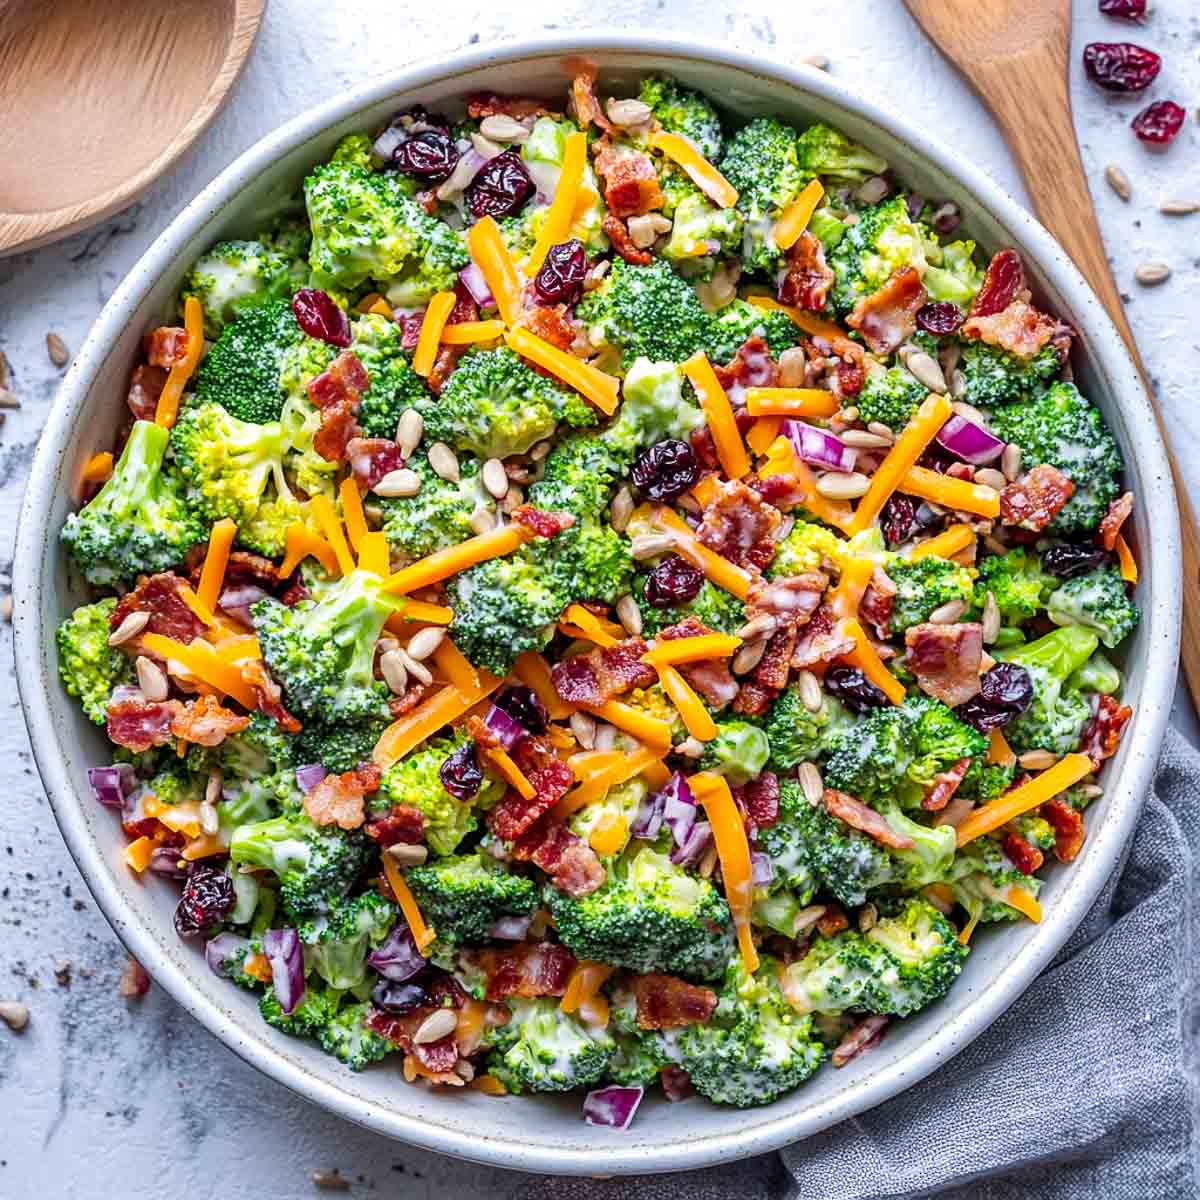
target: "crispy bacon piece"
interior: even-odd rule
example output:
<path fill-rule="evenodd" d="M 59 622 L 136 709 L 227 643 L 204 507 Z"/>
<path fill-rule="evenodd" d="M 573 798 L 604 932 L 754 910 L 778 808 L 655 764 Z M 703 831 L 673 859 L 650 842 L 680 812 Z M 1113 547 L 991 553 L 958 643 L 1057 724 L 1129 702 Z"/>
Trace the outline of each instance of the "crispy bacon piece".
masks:
<path fill-rule="evenodd" d="M 817 312 L 824 308 L 829 290 L 835 279 L 835 273 L 826 263 L 823 244 L 806 229 L 786 254 L 786 268 L 778 287 L 778 298 L 781 303 Z"/>
<path fill-rule="evenodd" d="M 511 751 L 515 762 L 535 790 L 535 795 L 528 800 L 511 787 L 502 800 L 488 813 L 487 820 L 490 829 L 499 837 L 507 841 L 515 841 L 553 807 L 572 785 L 574 778 L 570 768 L 556 756 L 550 743 L 541 737 L 526 737 Z"/>
<path fill-rule="evenodd" d="M 405 460 L 396 442 L 390 439 L 353 437 L 346 445 L 346 454 L 354 478 L 364 489 L 369 490 L 388 474 L 403 467 Z"/>
<path fill-rule="evenodd" d="M 425 1020 L 444 1006 L 439 1003 L 420 1006 L 400 1015 L 387 1013 L 372 1007 L 364 1023 L 376 1033 L 404 1051 L 413 1055 L 425 1070 L 435 1075 L 449 1076 L 460 1057 L 454 1033 L 432 1042 L 416 1044 L 413 1039 Z M 460 1076 L 453 1076 L 459 1087 L 465 1082 Z M 439 1082 L 451 1082 L 451 1078 L 442 1078 Z M 452 1007 L 461 1007 L 461 1000 Z"/>
<path fill-rule="evenodd" d="M 666 1098 L 672 1102 L 679 1102 L 688 1098 L 695 1093 L 689 1074 L 681 1068 L 669 1064 L 661 1070 L 659 1077 L 660 1085 Z"/>
<path fill-rule="evenodd" d="M 128 955 L 126 965 L 118 981 L 117 990 L 122 997 L 128 999 L 138 999 L 149 991 L 151 984 L 151 978 L 142 965 L 132 955 Z"/>
<path fill-rule="evenodd" d="M 323 409 L 345 399 L 353 399 L 356 404 L 369 385 L 369 377 L 365 367 L 355 354 L 349 351 L 341 351 L 326 369 L 309 382 L 307 389 L 309 399 L 316 408 Z"/>
<path fill-rule="evenodd" d="M 564 65 L 573 72 L 571 95 L 578 123 L 585 131 L 590 124 L 594 124 L 605 133 L 611 133 L 613 129 L 593 91 L 598 69 L 593 63 L 583 59 L 571 59 Z"/>
<path fill-rule="evenodd" d="M 468 347 L 445 345 L 441 345 L 435 358 L 434 365 L 426 382 L 430 390 L 436 395 L 440 395 L 448 379 L 455 369 L 460 358 Z"/>
<path fill-rule="evenodd" d="M 718 711 L 730 703 L 738 693 L 738 684 L 732 675 L 727 659 L 712 659 L 679 666 L 680 672 L 692 688 L 697 691 L 708 705 Z M 692 615 L 675 625 L 667 627 L 659 632 L 658 639 L 666 641 L 697 636 L 714 632 Z"/>
<path fill-rule="evenodd" d="M 1017 300 L 1002 311 L 991 316 L 972 316 L 963 324 L 962 331 L 963 335 L 1003 349 L 1021 358 L 1032 358 L 1059 333 L 1059 323 L 1053 318 L 1043 313 L 1025 301 Z"/>
<path fill-rule="evenodd" d="M 372 817 L 366 821 L 363 827 L 368 837 L 377 842 L 382 850 L 397 843 L 418 845 L 424 841 L 424 815 L 420 809 L 407 805 L 393 804 L 386 814 Z"/>
<path fill-rule="evenodd" d="M 313 437 L 313 448 L 325 461 L 336 462 L 345 461 L 351 441 L 360 437 L 362 431 L 356 420 L 358 401 L 340 400 L 322 409 L 319 427 Z"/>
<path fill-rule="evenodd" d="M 697 535 L 702 543 L 738 566 L 760 571 L 769 564 L 775 553 L 775 536 L 783 517 L 775 507 L 764 502 L 760 494 L 739 480 L 718 483 L 714 496 L 705 507 Z"/>
<path fill-rule="evenodd" d="M 1023 264 L 1017 252 L 1009 247 L 995 253 L 990 261 L 980 288 L 973 301 L 969 315 L 984 317 L 994 315 L 1002 311 L 1025 290 Z"/>
<path fill-rule="evenodd" d="M 1120 705 L 1113 696 L 1098 696 L 1094 702 L 1094 713 L 1081 734 L 1080 751 L 1087 754 L 1099 770 L 1099 765 L 1116 752 L 1125 725 L 1132 716 L 1132 707 Z"/>
<path fill-rule="evenodd" d="M 979 673 L 982 660 L 983 646 L 982 626 L 978 623 L 938 624 L 927 622 L 909 628 L 905 634 L 908 667 L 916 676 L 919 687 L 927 694 L 951 707 L 964 703 L 980 691 Z"/>
<path fill-rule="evenodd" d="M 871 579 L 861 598 L 858 611 L 863 618 L 873 625 L 880 638 L 887 638 L 894 606 L 894 600 L 898 590 L 895 584 L 881 567 L 876 566 L 872 573 Z"/>
<path fill-rule="evenodd" d="M 865 1018 L 856 1024 L 833 1051 L 831 1061 L 835 1067 L 843 1067 L 860 1054 L 878 1044 L 889 1021 L 889 1016 L 873 1015 Z"/>
<path fill-rule="evenodd" d="M 562 111 L 548 106 L 550 102 L 525 97 L 503 96 L 493 92 L 477 92 L 470 95 L 467 102 L 467 114 L 471 119 L 480 120 L 489 116 L 506 115 L 518 120 L 524 120 L 531 117 L 550 116 L 560 116 Z"/>
<path fill-rule="evenodd" d="M 381 777 L 380 767 L 372 763 L 366 763 L 339 775 L 330 774 L 305 795 L 303 805 L 305 812 L 315 824 L 322 826 L 335 824 L 345 830 L 358 829 L 364 824 L 364 796 L 378 789 Z"/>
<path fill-rule="evenodd" d="M 510 996 L 530 998 L 541 996 L 562 996 L 576 963 L 575 957 L 565 946 L 541 942 L 522 944 L 508 948 L 470 951 L 464 955 L 468 962 L 482 970 L 486 977 L 486 998 L 490 1001 L 500 1001 Z"/>
<path fill-rule="evenodd" d="M 806 669 L 824 663 L 828 663 L 854 650 L 854 642 L 840 634 L 836 617 L 828 603 L 822 603 L 802 630 L 791 660 L 791 665 L 798 669 Z"/>
<path fill-rule="evenodd" d="M 1006 525 L 1014 525 L 1036 533 L 1044 529 L 1069 500 L 1074 490 L 1073 482 L 1054 466 L 1039 464 L 1018 480 L 1007 485 L 1000 493 L 1001 521 Z"/>
<path fill-rule="evenodd" d="M 654 259 L 651 251 L 638 248 L 632 240 L 625 222 L 609 211 L 602 220 L 602 230 L 609 239 L 613 249 L 628 263 L 639 266 L 647 265 Z"/>
<path fill-rule="evenodd" d="M 971 764 L 970 756 L 961 758 L 948 770 L 935 775 L 932 786 L 923 799 L 922 806 L 926 811 L 942 811 L 953 796 Z"/>
<path fill-rule="evenodd" d="M 641 637 L 626 639 L 608 647 L 597 647 L 586 654 L 573 657 L 558 664 L 552 669 L 552 678 L 559 697 L 570 703 L 601 705 L 611 698 L 637 687 L 647 688 L 653 685 L 657 677 L 654 669 L 640 660 L 647 651 L 647 644 Z"/>
<path fill-rule="evenodd" d="M 127 395 L 127 404 L 136 420 L 153 420 L 156 413 L 158 401 L 167 379 L 168 372 L 164 367 L 151 365 L 139 365 L 134 369 Z"/>
<path fill-rule="evenodd" d="M 807 624 L 820 606 L 830 578 L 822 572 L 816 571 L 788 577 L 769 583 L 758 579 L 751 584 L 746 606 L 747 622 L 761 615 L 769 615 L 776 619 L 777 627 L 789 625 L 798 626 Z"/>
<path fill-rule="evenodd" d="M 645 153 L 623 147 L 618 149 L 606 144 L 601 146 L 595 156 L 595 171 L 604 179 L 606 204 L 610 214 L 622 219 L 660 209 L 663 203 L 663 196 L 653 163 Z"/>
<path fill-rule="evenodd" d="M 1097 542 L 1110 552 L 1114 549 L 1117 537 L 1123 525 L 1131 513 L 1133 506 L 1133 492 L 1127 492 L 1112 501 L 1106 514 L 1099 526 L 1096 537 Z"/>
<path fill-rule="evenodd" d="M 516 321 L 516 325 L 527 328 L 536 336 L 565 351 L 569 349 L 575 339 L 576 331 L 566 313 L 565 305 L 550 306 L 538 305 L 524 310 Z"/>
<path fill-rule="evenodd" d="M 799 628 L 795 623 L 782 626 L 771 636 L 761 659 L 755 667 L 749 680 L 741 686 L 732 708 L 740 715 L 755 717 L 763 714 L 768 704 L 786 687 L 792 658 L 799 640 Z"/>
<path fill-rule="evenodd" d="M 397 320 L 401 334 L 401 348 L 407 350 L 414 350 L 417 346 L 424 317 L 424 309 L 415 312 L 402 314 Z"/>
<path fill-rule="evenodd" d="M 143 348 L 150 365 L 168 369 L 180 364 L 186 359 L 188 347 L 188 336 L 185 328 L 179 327 L 162 326 L 145 335 L 143 339 Z"/>
<path fill-rule="evenodd" d="M 759 829 L 773 826 L 778 819 L 780 794 L 779 780 L 775 773 L 767 770 L 735 791 L 747 818 Z"/>
<path fill-rule="evenodd" d="M 1002 843 L 1004 852 L 1017 870 L 1030 877 L 1043 865 L 1044 857 L 1042 851 L 1031 844 L 1018 833 L 1009 831 L 1005 836 Z"/>
<path fill-rule="evenodd" d="M 917 329 L 915 315 L 928 299 L 919 274 L 911 265 L 897 269 L 878 291 L 859 300 L 846 320 L 846 324 L 861 333 L 870 350 L 878 355 L 890 355 Z"/>
<path fill-rule="evenodd" d="M 553 537 L 574 525 L 575 521 L 574 515 L 568 512 L 543 510 L 528 504 L 523 504 L 514 509 L 511 515 L 511 519 L 531 530 L 537 537 L 545 539 Z"/>
<path fill-rule="evenodd" d="M 551 876 L 557 886 L 568 894 L 577 898 L 590 894 L 602 886 L 606 878 L 606 873 L 595 851 L 582 840 L 576 840 L 564 849 Z"/>
<path fill-rule="evenodd" d="M 219 745 L 228 737 L 245 729 L 249 724 L 249 717 L 237 714 L 221 705 L 214 696 L 202 695 L 186 702 L 172 718 L 170 730 L 175 737 L 201 746 L 212 747 Z"/>
<path fill-rule="evenodd" d="M 734 407 L 739 410 L 744 406 L 746 389 L 752 387 L 773 387 L 779 384 L 780 371 L 778 364 L 771 356 L 769 346 L 763 338 L 755 336 L 748 339 L 741 345 L 732 359 L 724 365 L 714 365 L 714 372 Z M 739 424 L 739 432 L 744 432 Z"/>
<path fill-rule="evenodd" d="M 547 873 L 559 888 L 576 897 L 586 895 L 600 887 L 605 881 L 606 873 L 594 851 L 556 818 L 546 815 L 527 829 L 513 844 L 513 855 L 519 861 L 531 861 Z"/>
<path fill-rule="evenodd" d="M 818 933 L 822 936 L 829 937 L 833 936 L 849 927 L 849 919 L 843 908 L 835 902 L 831 901 L 824 906 L 825 910 L 816 922 L 815 927 Z"/>
<path fill-rule="evenodd" d="M 109 625 L 112 630 L 118 628 L 131 613 L 140 611 L 149 614 L 149 620 L 143 632 L 155 633 L 186 643 L 204 634 L 206 627 L 183 598 L 184 580 L 174 573 L 165 572 L 141 577 L 135 589 L 121 597 L 110 616 Z M 144 653 L 140 635 L 124 643 L 121 648 L 127 653 L 135 655 Z"/>
<path fill-rule="evenodd" d="M 1039 814 L 1053 827 L 1055 834 L 1055 856 L 1061 863 L 1070 863 L 1075 859 L 1084 842 L 1084 827 L 1082 814 L 1058 796 L 1040 805 Z"/>
<path fill-rule="evenodd" d="M 824 793 L 824 804 L 829 813 L 881 843 L 894 849 L 910 849 L 914 844 L 910 837 L 894 832 L 882 816 L 854 797 L 835 789 L 825 788 Z"/>
<path fill-rule="evenodd" d="M 397 718 L 412 710 L 424 697 L 429 689 L 428 685 L 410 679 L 409 684 L 402 696 L 391 696 L 388 701 L 389 712 L 393 718 Z"/>
<path fill-rule="evenodd" d="M 646 1030 L 660 1030 L 707 1022 L 715 1010 L 718 998 L 715 992 L 708 988 L 695 985 L 665 974 L 652 973 L 636 976 L 632 985 L 637 1005 L 637 1022 L 639 1027 Z"/>
<path fill-rule="evenodd" d="M 254 690 L 258 701 L 257 708 L 275 721 L 280 729 L 289 734 L 298 733 L 302 727 L 301 722 L 287 710 L 282 701 L 282 690 L 270 673 L 261 659 L 251 658 L 241 663 L 239 669 L 242 677 Z"/>
<path fill-rule="evenodd" d="M 857 396 L 861 391 L 865 383 L 865 371 L 863 367 L 852 363 L 841 362 L 837 365 L 834 379 L 837 386 L 833 389 L 839 397 L 846 398 Z"/>
<path fill-rule="evenodd" d="M 241 550 L 232 550 L 228 557 L 224 576 L 226 585 L 252 583 L 266 590 L 272 589 L 280 583 L 275 562 L 264 556 Z M 185 566 L 190 584 L 195 588 L 199 585 L 207 549 L 206 543 L 199 543 L 189 548 L 185 557 Z"/>
<path fill-rule="evenodd" d="M 171 725 L 176 715 L 184 706 L 177 700 L 155 702 L 127 699 L 110 702 L 107 709 L 107 733 L 110 741 L 137 753 L 165 744 L 172 738 Z"/>

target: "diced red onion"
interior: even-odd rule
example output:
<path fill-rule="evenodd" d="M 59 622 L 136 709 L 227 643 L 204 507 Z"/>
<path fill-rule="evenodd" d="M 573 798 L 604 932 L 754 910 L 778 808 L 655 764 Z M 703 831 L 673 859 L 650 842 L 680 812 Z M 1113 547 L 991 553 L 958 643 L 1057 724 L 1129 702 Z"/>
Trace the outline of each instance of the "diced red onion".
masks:
<path fill-rule="evenodd" d="M 610 1086 L 589 1092 L 585 1098 L 583 1108 L 585 1121 L 590 1125 L 603 1126 L 626 1131 L 631 1124 L 645 1091 L 641 1086 L 632 1087 Z"/>
<path fill-rule="evenodd" d="M 685 777 L 679 772 L 675 772 L 662 790 L 663 804 L 663 819 L 670 829 L 676 846 L 682 846 L 691 832 L 696 821 L 697 811 L 695 798 Z"/>
<path fill-rule="evenodd" d="M 148 865 L 148 869 L 156 874 L 173 879 L 184 879 L 187 875 L 187 870 L 178 866 L 181 860 L 179 848 L 160 846 L 153 850 Z"/>
<path fill-rule="evenodd" d="M 662 1070 L 659 1077 L 660 1085 L 664 1094 L 668 1100 L 674 1103 L 687 1099 L 695 1093 L 689 1075 L 681 1068 L 669 1065 Z"/>
<path fill-rule="evenodd" d="M 223 932 L 208 940 L 205 946 L 205 961 L 212 972 L 222 977 L 226 977 L 225 967 L 230 958 L 249 945 L 249 939 L 230 932 Z"/>
<path fill-rule="evenodd" d="M 489 937 L 499 940 L 516 941 L 524 941 L 532 922 L 532 915 L 522 916 L 510 916 L 502 916 L 494 923 L 489 931 Z"/>
<path fill-rule="evenodd" d="M 956 413 L 948 419 L 936 436 L 937 442 L 953 455 L 972 465 L 980 465 L 997 459 L 1003 452 L 1006 443 L 978 424 Z"/>
<path fill-rule="evenodd" d="M 254 584 L 241 584 L 224 589 L 219 596 L 218 605 L 224 611 L 249 626 L 253 624 L 250 609 L 251 605 L 266 597 L 268 592 Z"/>
<path fill-rule="evenodd" d="M 657 837 L 663 823 L 664 817 L 665 797 L 662 791 L 647 794 L 642 799 L 631 829 L 632 836 L 643 839 L 652 840 Z"/>
<path fill-rule="evenodd" d="M 122 809 L 126 797 L 132 789 L 136 780 L 134 769 L 130 763 L 119 763 L 107 767 L 89 768 L 88 779 L 96 800 L 103 806 L 116 809 Z"/>
<path fill-rule="evenodd" d="M 311 791 L 326 778 L 328 772 L 323 765 L 318 763 L 301 766 L 295 769 L 295 776 L 297 785 L 306 796 Z"/>
<path fill-rule="evenodd" d="M 489 709 L 484 721 L 485 727 L 498 738 L 501 748 L 506 752 L 510 750 L 528 734 L 525 728 L 504 710 L 493 704 Z"/>
<path fill-rule="evenodd" d="M 387 939 L 380 947 L 369 954 L 367 962 L 384 978 L 396 982 L 403 982 L 415 975 L 426 966 L 426 961 L 417 948 L 407 923 L 399 922 L 392 930 Z"/>
<path fill-rule="evenodd" d="M 305 988 L 303 953 L 297 931 L 291 928 L 267 930 L 262 937 L 262 950 L 271 965 L 273 990 L 280 1007 L 284 1014 L 290 1015 L 304 998 Z"/>
<path fill-rule="evenodd" d="M 475 301 L 481 308 L 494 307 L 496 303 L 491 293 L 490 288 L 479 266 L 473 262 L 459 272 L 459 278 Z"/>
<path fill-rule="evenodd" d="M 807 464 L 839 472 L 848 473 L 854 470 L 858 454 L 857 449 L 846 445 L 836 436 L 828 431 L 797 420 L 789 420 L 784 423 L 784 431 L 800 459 Z"/>
<path fill-rule="evenodd" d="M 751 877 L 754 887 L 758 888 L 767 887 L 774 878 L 774 866 L 769 856 L 760 851 L 752 851 L 750 855 L 751 871 Z"/>
<path fill-rule="evenodd" d="M 693 826 L 684 842 L 671 851 L 670 860 L 674 865 L 691 866 L 698 862 L 713 843 L 713 836 L 710 822 L 700 821 Z"/>

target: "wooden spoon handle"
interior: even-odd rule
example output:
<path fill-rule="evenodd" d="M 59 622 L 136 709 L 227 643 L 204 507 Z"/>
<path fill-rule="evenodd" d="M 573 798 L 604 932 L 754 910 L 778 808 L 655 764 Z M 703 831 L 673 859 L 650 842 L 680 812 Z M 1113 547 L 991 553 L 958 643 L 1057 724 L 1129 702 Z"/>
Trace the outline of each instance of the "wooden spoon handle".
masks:
<path fill-rule="evenodd" d="M 1165 427 L 1109 267 L 1075 135 L 1067 83 L 1066 38 L 1060 42 L 1040 42 L 1009 58 L 978 64 L 971 79 L 1000 126 L 1024 176 L 1038 218 L 1060 242 L 1104 304 L 1123 339 L 1140 374 L 1166 446 L 1179 506 L 1183 563 L 1183 619 L 1181 661 L 1192 701 L 1200 711 L 1200 531 L 1184 475 L 1172 451 Z"/>

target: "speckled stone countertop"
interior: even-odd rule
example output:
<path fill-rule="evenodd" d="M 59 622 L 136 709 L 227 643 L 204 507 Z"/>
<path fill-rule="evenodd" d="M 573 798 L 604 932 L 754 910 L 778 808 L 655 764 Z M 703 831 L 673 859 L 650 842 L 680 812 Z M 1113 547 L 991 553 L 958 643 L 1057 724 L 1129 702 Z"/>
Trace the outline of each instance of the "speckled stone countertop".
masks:
<path fill-rule="evenodd" d="M 63 846 L 32 763 L 13 685 L 0 698 L 0 782 L 6 816 L 0 840 L 0 998 L 27 1002 L 33 1015 L 21 1035 L 0 1027 L 0 1195 L 3 1199 L 253 1196 L 282 1200 L 315 1195 L 312 1170 L 337 1168 L 352 1184 L 352 1195 L 473 1200 L 661 1197 L 662 1180 L 554 1181 L 471 1166 L 392 1143 L 329 1116 L 244 1065 L 159 991 L 129 1003 L 116 992 L 125 957 Z M 61 373 L 48 359 L 44 337 L 53 330 L 75 348 L 119 280 L 187 199 L 241 151 L 286 118 L 370 75 L 471 42 L 525 34 L 545 27 L 528 6 L 508 0 L 441 0 L 431 14 L 416 6 L 273 0 L 253 57 L 227 108 L 180 166 L 123 215 L 59 245 L 0 262 L 0 339 L 22 407 L 0 428 L 0 593 L 8 589 L 13 529 L 27 466 Z M 1200 462 L 1200 425 L 1193 416 L 1200 327 L 1200 215 L 1168 218 L 1156 210 L 1161 198 L 1200 199 L 1200 128 L 1194 118 L 1165 155 L 1145 150 L 1127 128 L 1140 102 L 1109 97 L 1090 86 L 1076 67 L 1072 90 L 1077 123 L 1116 277 L 1183 462 Z M 736 6 L 705 5 L 695 0 L 566 0 L 552 26 L 679 30 L 756 48 L 779 58 L 826 55 L 834 75 L 897 102 L 1021 197 L 1023 192 L 1002 140 L 978 103 L 921 36 L 897 0 L 813 0 L 782 6 L 748 0 Z M 1137 40 L 1163 53 L 1164 68 L 1150 96 L 1173 98 L 1194 113 L 1200 100 L 1200 13 L 1189 0 L 1158 0 L 1143 30 L 1100 17 L 1094 0 L 1077 0 L 1074 36 L 1076 51 L 1090 40 Z M 762 1200 L 783 1194 L 784 1176 L 773 1156 L 692 1175 L 668 1194 Z M 1153 290 L 1134 283 L 1135 268 L 1150 259 L 1171 265 L 1171 279 Z M 1132 199 L 1123 203 L 1100 179 L 1108 163 L 1120 164 L 1133 182 Z M 1200 506 L 1200 472 L 1193 472 L 1193 497 Z"/>

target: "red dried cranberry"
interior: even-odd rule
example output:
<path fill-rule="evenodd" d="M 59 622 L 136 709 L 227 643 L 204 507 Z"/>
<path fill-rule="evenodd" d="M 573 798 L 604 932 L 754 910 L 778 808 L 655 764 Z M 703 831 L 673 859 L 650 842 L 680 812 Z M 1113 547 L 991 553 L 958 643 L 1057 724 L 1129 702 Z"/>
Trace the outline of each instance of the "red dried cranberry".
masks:
<path fill-rule="evenodd" d="M 864 713 L 873 709 L 887 706 L 889 702 L 882 690 L 872 683 L 859 668 L 839 664 L 828 668 L 825 677 L 825 687 L 853 712 Z"/>
<path fill-rule="evenodd" d="M 291 305 L 294 316 L 305 334 L 340 348 L 348 347 L 351 342 L 351 330 L 348 316 L 325 291 L 309 288 L 301 288 L 294 294 Z"/>
<path fill-rule="evenodd" d="M 895 491 L 885 504 L 882 515 L 881 525 L 886 542 L 893 546 L 901 544 L 911 538 L 917 526 L 917 501 L 908 495 Z"/>
<path fill-rule="evenodd" d="M 971 312 L 972 316 L 989 316 L 1002 312 L 1014 299 L 1024 284 L 1023 264 L 1017 252 L 1009 247 L 994 254 L 986 270 L 982 284 L 972 304 Z"/>
<path fill-rule="evenodd" d="M 186 938 L 214 928 L 233 910 L 236 900 L 232 879 L 222 870 L 206 863 L 195 863 L 191 868 L 174 915 L 175 930 L 181 938 Z"/>
<path fill-rule="evenodd" d="M 674 500 L 695 485 L 699 478 L 700 469 L 690 444 L 677 439 L 664 439 L 639 455 L 633 467 L 632 478 L 639 490 L 650 499 L 659 502 Z"/>
<path fill-rule="evenodd" d="M 399 144 L 393 152 L 392 165 L 403 174 L 430 183 L 439 183 L 448 178 L 457 165 L 460 155 L 456 145 L 447 133 L 440 129 L 432 129 L 415 134 Z"/>
<path fill-rule="evenodd" d="M 938 336 L 948 336 L 958 330 L 965 318 L 965 312 L 952 302 L 935 302 L 923 305 L 916 313 L 915 318 L 918 328 L 928 333 Z"/>
<path fill-rule="evenodd" d="M 668 608 L 688 603 L 698 595 L 704 580 L 703 572 L 677 554 L 666 558 L 651 571 L 647 578 L 644 590 L 644 600 L 653 608 Z"/>
<path fill-rule="evenodd" d="M 1099 5 L 1100 12 L 1106 15 L 1136 21 L 1140 21 L 1146 14 L 1146 0 L 1100 0 Z"/>
<path fill-rule="evenodd" d="M 1128 93 L 1143 91 L 1156 77 L 1161 67 L 1161 57 L 1154 52 L 1129 42 L 1111 43 L 1095 42 L 1084 46 L 1083 60 L 1086 73 L 1096 84 L 1109 91 Z"/>
<path fill-rule="evenodd" d="M 972 699 L 954 709 L 956 715 L 980 732 L 986 732 L 1005 725 L 1025 712 L 1031 705 L 1033 698 L 1032 678 L 1024 667 L 1011 663 L 998 663 L 980 678 L 980 692 Z"/>
<path fill-rule="evenodd" d="M 535 186 L 518 152 L 510 149 L 492 158 L 481 167 L 466 190 L 466 196 L 471 213 L 477 218 L 488 216 L 497 218 L 518 213 L 535 191 Z"/>
<path fill-rule="evenodd" d="M 513 685 L 503 689 L 494 700 L 495 705 L 510 716 L 529 733 L 536 735 L 544 733 L 548 727 L 549 719 L 548 713 L 543 703 L 531 688 L 521 685 Z"/>
<path fill-rule="evenodd" d="M 587 268 L 584 245 L 577 238 L 551 246 L 534 282 L 535 289 L 542 300 L 549 304 L 559 303 L 574 304 L 582 295 L 583 283 Z"/>
<path fill-rule="evenodd" d="M 1042 566 L 1045 571 L 1062 579 L 1069 579 L 1087 572 L 1108 562 L 1110 558 L 1109 553 L 1101 547 L 1094 544 L 1084 543 L 1080 544 L 1064 543 L 1050 547 L 1042 556 Z"/>
<path fill-rule="evenodd" d="M 1170 143 L 1181 130 L 1186 116 L 1185 109 L 1170 100 L 1161 100 L 1151 104 L 1134 118 L 1131 125 L 1137 137 L 1144 142 L 1164 145 Z"/>
<path fill-rule="evenodd" d="M 385 1012 L 398 1015 L 408 1012 L 429 1002 L 430 998 L 425 989 L 415 983 L 400 983 L 383 979 L 372 990 L 371 999 L 376 1008 Z"/>
<path fill-rule="evenodd" d="M 448 793 L 460 801 L 470 801 L 477 795 L 483 780 L 483 774 L 479 765 L 474 742 L 467 742 L 444 760 L 439 769 L 439 779 Z"/>

